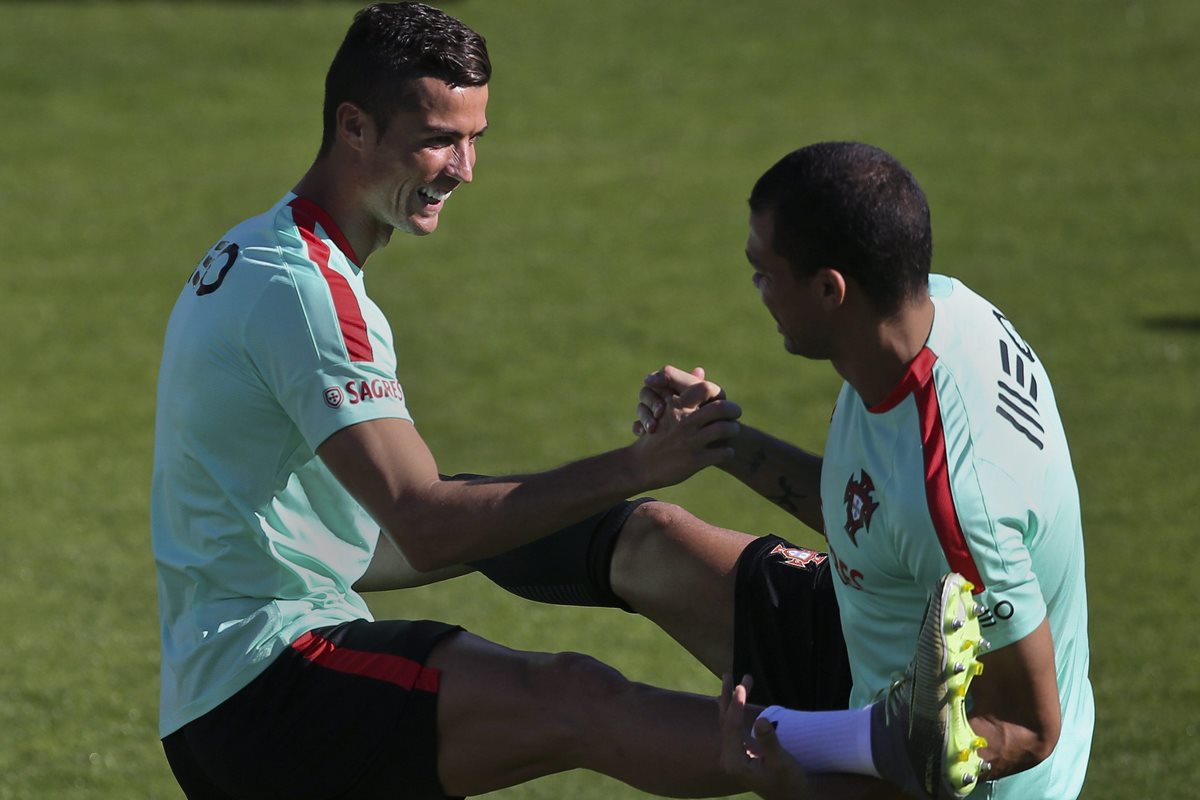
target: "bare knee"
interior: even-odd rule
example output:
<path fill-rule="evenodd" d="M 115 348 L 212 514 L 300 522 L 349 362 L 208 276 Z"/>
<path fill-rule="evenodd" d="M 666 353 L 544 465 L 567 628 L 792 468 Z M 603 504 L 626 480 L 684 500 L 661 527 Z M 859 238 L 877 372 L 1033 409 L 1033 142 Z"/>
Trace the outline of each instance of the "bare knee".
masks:
<path fill-rule="evenodd" d="M 573 652 L 562 652 L 549 655 L 530 665 L 530 686 L 550 704 L 560 704 L 586 718 L 589 706 L 604 705 L 615 700 L 632 685 L 619 671 L 591 656 Z"/>
<path fill-rule="evenodd" d="M 581 652 L 558 652 L 528 663 L 528 687 L 533 696 L 533 703 L 541 709 L 553 709 L 549 716 L 554 728 L 553 736 L 560 753 L 570 760 L 572 766 L 579 766 L 586 761 L 589 753 L 604 736 L 602 721 L 624 703 L 634 685 L 614 668 Z"/>
<path fill-rule="evenodd" d="M 575 653 L 550 654 L 515 651 L 462 632 L 442 640 L 426 663 L 442 673 L 438 704 L 439 773 L 447 792 L 455 796 L 480 794 L 568 769 L 593 767 L 606 742 L 622 741 L 614 724 L 632 707 L 630 684 L 618 671 L 590 657 Z"/>
<path fill-rule="evenodd" d="M 614 586 L 648 570 L 661 568 L 658 558 L 667 554 L 682 529 L 689 521 L 693 522 L 697 519 L 681 507 L 670 503 L 652 501 L 638 506 L 632 513 L 622 529 L 614 551 L 611 570 Z"/>
<path fill-rule="evenodd" d="M 678 505 L 656 501 L 644 504 L 635 509 L 622 530 L 613 555 L 610 578 L 613 591 L 644 615 L 662 601 L 675 605 L 697 591 L 709 596 L 714 591 L 724 592 L 741 551 L 755 538 L 747 534 L 716 527 L 699 519 Z"/>

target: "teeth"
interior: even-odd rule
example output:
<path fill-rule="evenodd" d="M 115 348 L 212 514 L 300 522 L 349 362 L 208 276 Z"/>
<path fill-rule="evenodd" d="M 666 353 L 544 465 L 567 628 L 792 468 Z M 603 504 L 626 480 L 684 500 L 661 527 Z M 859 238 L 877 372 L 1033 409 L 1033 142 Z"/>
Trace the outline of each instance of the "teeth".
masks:
<path fill-rule="evenodd" d="M 418 189 L 418 192 L 427 198 L 437 202 L 442 201 L 449 197 L 453 190 L 442 193 L 431 187 L 426 186 Z"/>

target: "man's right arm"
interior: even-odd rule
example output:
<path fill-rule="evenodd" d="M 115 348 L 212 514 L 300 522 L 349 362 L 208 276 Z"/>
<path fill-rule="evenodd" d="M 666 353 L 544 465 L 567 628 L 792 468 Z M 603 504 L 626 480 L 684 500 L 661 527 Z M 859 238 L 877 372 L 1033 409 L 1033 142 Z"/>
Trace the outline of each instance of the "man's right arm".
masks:
<path fill-rule="evenodd" d="M 736 406 L 714 399 L 711 385 L 699 386 L 672 402 L 659 436 L 642 438 L 630 445 L 536 474 L 448 481 L 440 476 L 434 457 L 414 426 L 405 419 L 385 418 L 361 422 L 336 431 L 317 448 L 317 455 L 398 547 L 408 564 L 420 573 L 490 557 L 525 544 L 607 508 L 633 494 L 679 482 L 701 468 L 725 461 L 733 454 L 723 443 L 737 433 Z"/>
<path fill-rule="evenodd" d="M 733 449 L 733 458 L 718 465 L 722 469 L 821 534 L 824 530 L 820 501 L 821 457 L 772 436 L 762 431 L 743 424 L 738 434 L 728 443 Z M 634 432 L 640 435 L 653 434 L 669 399 L 704 381 L 704 370 L 698 367 L 689 373 L 669 365 L 647 377 L 640 395 Z M 724 398 L 724 393 L 717 388 L 717 397 Z"/>

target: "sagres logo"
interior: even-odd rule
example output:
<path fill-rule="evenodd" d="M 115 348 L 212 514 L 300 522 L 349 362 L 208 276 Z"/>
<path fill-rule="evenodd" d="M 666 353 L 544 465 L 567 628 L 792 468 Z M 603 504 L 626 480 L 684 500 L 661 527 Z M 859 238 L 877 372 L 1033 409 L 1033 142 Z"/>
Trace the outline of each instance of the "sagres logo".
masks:
<path fill-rule="evenodd" d="M 344 385 L 351 405 L 383 398 L 400 400 L 404 399 L 402 388 L 397 380 L 374 379 L 369 381 L 365 380 L 357 381 L 353 380 Z"/>
<path fill-rule="evenodd" d="M 847 518 L 844 528 L 854 546 L 858 546 L 856 539 L 857 533 L 864 528 L 869 532 L 870 520 L 880 503 L 874 501 L 871 494 L 875 489 L 872 479 L 864 470 L 860 470 L 860 481 L 855 481 L 853 473 L 848 481 L 844 495 L 847 511 Z"/>
<path fill-rule="evenodd" d="M 789 547 L 778 544 L 767 554 L 773 556 L 778 555 L 786 565 L 797 568 L 804 568 L 810 564 L 817 565 L 826 560 L 826 555 L 805 548 Z"/>
<path fill-rule="evenodd" d="M 323 394 L 326 405 L 334 409 L 341 407 L 345 403 L 351 405 L 383 399 L 404 400 L 403 391 L 398 381 L 394 379 L 373 379 L 371 380 L 351 380 L 341 386 L 334 386 L 326 388 Z"/>
<path fill-rule="evenodd" d="M 344 401 L 344 395 L 342 391 L 339 387 L 333 386 L 325 389 L 323 394 L 326 405 L 335 409 L 340 407 Z"/>

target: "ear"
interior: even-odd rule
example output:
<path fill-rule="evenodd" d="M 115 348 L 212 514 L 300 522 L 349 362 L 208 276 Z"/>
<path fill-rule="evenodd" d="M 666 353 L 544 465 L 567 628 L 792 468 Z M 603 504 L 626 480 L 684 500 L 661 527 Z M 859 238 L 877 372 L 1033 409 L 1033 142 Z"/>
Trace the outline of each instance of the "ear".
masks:
<path fill-rule="evenodd" d="M 343 142 L 355 152 L 361 152 L 366 144 L 374 141 L 374 123 L 371 117 L 362 108 L 351 102 L 345 101 L 338 106 L 336 113 L 336 125 L 337 139 Z"/>
<path fill-rule="evenodd" d="M 820 302 L 828 310 L 833 310 L 845 304 L 847 289 L 847 279 L 837 268 L 823 267 L 818 270 L 815 277 L 815 285 L 820 295 Z"/>

